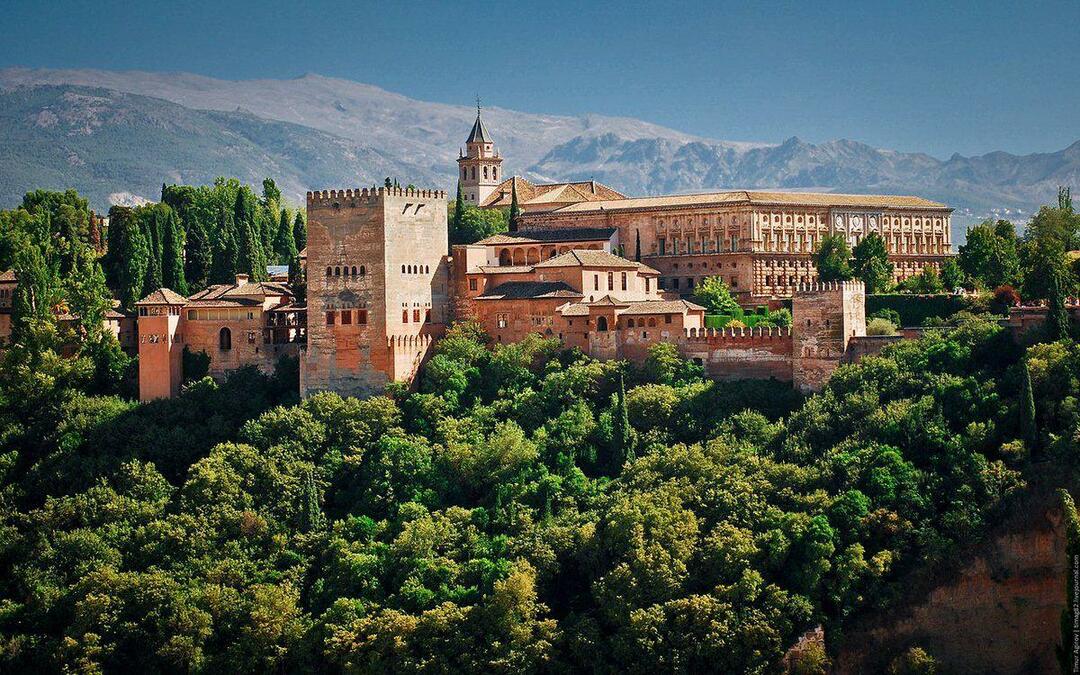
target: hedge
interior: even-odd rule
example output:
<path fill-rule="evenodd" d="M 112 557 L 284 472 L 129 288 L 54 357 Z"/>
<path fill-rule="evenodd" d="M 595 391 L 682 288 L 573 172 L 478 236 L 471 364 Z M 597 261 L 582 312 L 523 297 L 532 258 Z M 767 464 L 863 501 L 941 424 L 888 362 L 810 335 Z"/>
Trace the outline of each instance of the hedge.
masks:
<path fill-rule="evenodd" d="M 865 311 L 868 318 L 881 309 L 892 309 L 900 315 L 902 326 L 906 327 L 923 326 L 931 317 L 946 318 L 960 311 L 972 308 L 972 302 L 968 297 L 948 294 L 926 295 L 898 294 L 872 294 L 866 296 Z"/>

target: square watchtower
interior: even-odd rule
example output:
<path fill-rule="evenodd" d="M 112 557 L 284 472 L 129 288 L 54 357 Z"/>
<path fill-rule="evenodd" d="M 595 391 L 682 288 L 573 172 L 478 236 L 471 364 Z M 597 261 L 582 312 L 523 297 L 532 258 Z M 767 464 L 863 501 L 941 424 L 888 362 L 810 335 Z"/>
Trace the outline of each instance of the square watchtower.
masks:
<path fill-rule="evenodd" d="M 301 396 L 322 391 L 361 396 L 380 393 L 388 381 L 411 382 L 434 340 L 444 332 L 448 309 L 449 268 L 448 263 L 447 201 L 445 191 L 407 188 L 374 188 L 370 189 L 316 191 L 307 193 L 308 235 L 307 259 L 308 301 L 307 347 L 301 356 Z"/>

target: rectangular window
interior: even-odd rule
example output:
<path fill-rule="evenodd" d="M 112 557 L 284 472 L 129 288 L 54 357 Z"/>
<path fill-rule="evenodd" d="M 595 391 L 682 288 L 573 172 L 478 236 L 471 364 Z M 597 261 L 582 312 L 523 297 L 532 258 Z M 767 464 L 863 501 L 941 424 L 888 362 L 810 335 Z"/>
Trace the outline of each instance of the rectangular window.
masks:
<path fill-rule="evenodd" d="M 672 323 L 672 317 L 670 314 L 666 314 L 665 317 L 665 323 L 668 324 Z"/>
<path fill-rule="evenodd" d="M 357 324 L 363 325 L 367 323 L 367 310 L 357 310 Z"/>
<path fill-rule="evenodd" d="M 738 286 L 738 281 L 737 277 L 731 277 L 730 280 L 730 284 L 732 288 L 737 288 Z"/>
<path fill-rule="evenodd" d="M 197 318 L 197 311 L 195 310 L 189 310 L 188 315 L 188 319 L 191 320 L 196 320 Z"/>
<path fill-rule="evenodd" d="M 626 291 L 627 289 L 627 273 L 623 272 L 622 274 L 621 272 L 621 290 Z"/>
<path fill-rule="evenodd" d="M 431 310 L 430 308 L 425 310 L 425 317 L 424 322 L 426 323 L 430 323 L 431 321 Z"/>
<path fill-rule="evenodd" d="M 687 278 L 687 289 L 691 291 L 694 287 L 694 279 L 692 278 Z"/>
<path fill-rule="evenodd" d="M 613 291 L 614 289 L 613 272 L 607 272 L 607 287 L 609 291 Z"/>
<path fill-rule="evenodd" d="M 414 309 L 413 312 L 413 322 L 415 323 L 419 323 L 420 321 L 420 310 L 418 309 Z"/>
<path fill-rule="evenodd" d="M 408 310 L 407 309 L 402 311 L 402 322 L 404 323 L 408 323 L 409 321 L 408 314 Z"/>
<path fill-rule="evenodd" d="M 645 279 L 645 292 L 648 293 L 650 292 L 650 280 L 647 276 Z"/>
<path fill-rule="evenodd" d="M 352 310 L 343 310 L 341 313 L 341 325 L 352 325 Z"/>
<path fill-rule="evenodd" d="M 671 281 L 672 285 L 672 289 L 677 290 L 680 288 L 680 280 L 677 278 L 673 278 Z"/>
<path fill-rule="evenodd" d="M 326 311 L 326 325 L 335 325 L 335 311 Z"/>
<path fill-rule="evenodd" d="M 506 328 L 508 324 L 507 314 L 497 314 L 496 318 L 496 322 L 497 328 L 502 329 Z"/>
<path fill-rule="evenodd" d="M 477 289 L 477 279 L 475 278 L 470 278 L 469 281 L 469 287 L 470 291 L 476 291 Z"/>
<path fill-rule="evenodd" d="M 598 291 L 599 289 L 599 276 L 598 274 L 594 274 L 594 290 Z"/>
<path fill-rule="evenodd" d="M 658 240 L 658 249 L 659 255 L 666 255 L 666 241 L 664 237 L 660 237 Z"/>

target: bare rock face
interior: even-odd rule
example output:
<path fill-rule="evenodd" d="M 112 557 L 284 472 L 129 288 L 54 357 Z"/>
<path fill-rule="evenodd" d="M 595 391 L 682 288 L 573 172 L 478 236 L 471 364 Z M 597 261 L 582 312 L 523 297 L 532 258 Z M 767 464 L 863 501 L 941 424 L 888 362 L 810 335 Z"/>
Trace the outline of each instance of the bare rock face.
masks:
<path fill-rule="evenodd" d="M 883 672 L 890 659 L 910 646 L 921 646 L 941 663 L 944 672 L 982 674 L 1053 673 L 1058 671 L 1054 650 L 1060 639 L 1060 618 L 1065 602 L 1065 541 L 1060 510 L 1049 495 L 1023 508 L 1022 519 L 1006 532 L 993 537 L 956 573 L 892 616 L 879 616 L 848 632 L 843 641 L 844 646 L 834 660 L 837 673 Z"/>

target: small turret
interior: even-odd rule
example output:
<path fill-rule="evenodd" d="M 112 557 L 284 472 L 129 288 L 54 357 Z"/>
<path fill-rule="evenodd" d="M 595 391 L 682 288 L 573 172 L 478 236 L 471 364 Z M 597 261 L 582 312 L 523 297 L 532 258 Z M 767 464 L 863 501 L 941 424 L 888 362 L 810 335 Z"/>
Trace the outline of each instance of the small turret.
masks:
<path fill-rule="evenodd" d="M 459 153 L 459 178 L 465 202 L 474 205 L 482 204 L 492 193 L 501 180 L 501 168 L 502 160 L 494 146 L 494 142 L 483 121 L 478 98 L 476 119 L 466 142 L 465 153 Z"/>

